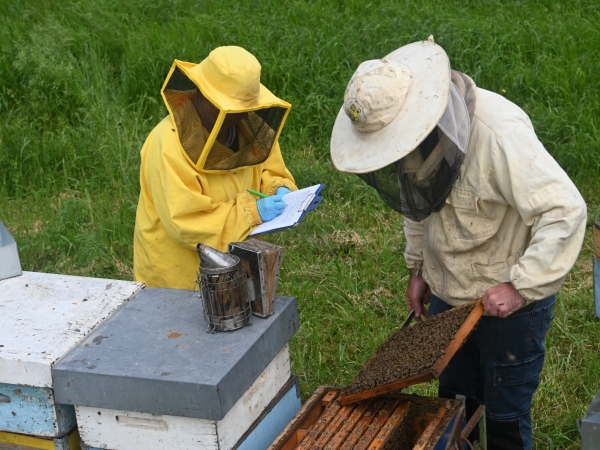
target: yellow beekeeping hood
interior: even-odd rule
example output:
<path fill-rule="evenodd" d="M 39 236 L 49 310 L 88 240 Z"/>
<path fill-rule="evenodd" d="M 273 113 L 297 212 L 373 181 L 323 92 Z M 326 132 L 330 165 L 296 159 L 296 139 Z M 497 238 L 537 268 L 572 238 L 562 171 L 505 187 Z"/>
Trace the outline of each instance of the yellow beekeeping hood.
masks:
<path fill-rule="evenodd" d="M 172 119 L 182 151 L 193 166 L 202 171 L 223 172 L 262 163 L 268 158 L 280 134 L 290 109 L 291 105 L 272 94 L 260 81 L 261 66 L 254 56 L 240 47 L 228 46 L 215 48 L 201 63 L 197 64 L 175 60 L 164 84 L 161 93 Z M 211 131 L 204 128 L 192 101 L 198 94 L 198 90 L 218 111 L 218 117 Z M 224 144 L 216 139 L 228 114 L 247 113 L 242 120 L 230 128 L 231 141 Z"/>

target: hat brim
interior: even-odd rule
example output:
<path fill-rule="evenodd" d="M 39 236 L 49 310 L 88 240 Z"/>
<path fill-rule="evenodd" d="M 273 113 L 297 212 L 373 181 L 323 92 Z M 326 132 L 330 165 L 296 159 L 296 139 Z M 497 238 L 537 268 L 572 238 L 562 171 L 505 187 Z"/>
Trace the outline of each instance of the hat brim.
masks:
<path fill-rule="evenodd" d="M 379 131 L 368 133 L 358 132 L 342 107 L 338 114 L 333 128 L 330 146 L 331 157 L 335 167 L 340 171 L 354 173 L 366 173 L 380 169 L 397 161 L 415 149 L 437 125 L 443 114 L 448 103 L 451 74 L 449 60 L 445 52 L 440 46 L 429 41 L 420 41 L 403 46 L 383 58 L 404 64 L 412 71 L 413 81 L 403 106 L 393 121 Z"/>
<path fill-rule="evenodd" d="M 237 112 L 245 112 L 265 108 L 273 107 L 292 108 L 289 103 L 277 97 L 261 83 L 258 96 L 254 99 L 247 101 L 234 98 L 224 94 L 213 87 L 206 79 L 201 69 L 201 63 L 195 64 L 176 60 L 174 65 L 176 65 L 184 72 L 186 76 L 196 84 L 204 96 L 220 110 L 228 113 Z"/>

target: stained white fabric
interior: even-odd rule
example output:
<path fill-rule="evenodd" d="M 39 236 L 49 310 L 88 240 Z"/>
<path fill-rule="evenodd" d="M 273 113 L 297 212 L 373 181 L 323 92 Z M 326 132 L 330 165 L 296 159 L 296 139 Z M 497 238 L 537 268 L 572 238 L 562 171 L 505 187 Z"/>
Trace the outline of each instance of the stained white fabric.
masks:
<path fill-rule="evenodd" d="M 574 184 L 537 138 L 529 118 L 519 107 L 497 94 L 478 88 L 469 146 L 458 177 L 444 207 L 421 222 L 405 219 L 404 226 L 407 244 L 404 256 L 409 268 L 422 268 L 424 277 L 434 294 L 455 306 L 480 297 L 491 287 L 504 282 L 511 282 L 527 301 L 541 300 L 557 292 L 576 261 L 584 236 L 586 220 L 586 204 Z"/>

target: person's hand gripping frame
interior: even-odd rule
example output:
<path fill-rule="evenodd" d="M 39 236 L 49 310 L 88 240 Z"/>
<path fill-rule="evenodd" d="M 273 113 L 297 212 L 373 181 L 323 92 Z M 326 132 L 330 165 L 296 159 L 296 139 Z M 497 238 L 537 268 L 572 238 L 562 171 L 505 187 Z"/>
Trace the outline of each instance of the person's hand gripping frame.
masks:
<path fill-rule="evenodd" d="M 425 305 L 429 304 L 431 296 L 431 291 L 428 285 L 423 278 L 421 269 L 411 269 L 409 280 L 405 296 L 408 311 L 414 311 L 414 320 L 418 321 L 418 322 L 422 320 L 421 315 L 427 318 L 428 316 L 428 311 Z"/>

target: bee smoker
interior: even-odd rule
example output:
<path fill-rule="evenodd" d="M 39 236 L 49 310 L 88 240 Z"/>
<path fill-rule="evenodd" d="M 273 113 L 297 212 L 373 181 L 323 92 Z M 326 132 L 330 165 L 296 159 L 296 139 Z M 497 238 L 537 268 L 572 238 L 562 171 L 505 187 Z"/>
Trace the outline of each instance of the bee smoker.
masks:
<path fill-rule="evenodd" d="M 247 276 L 239 257 L 221 252 L 203 244 L 198 244 L 197 249 L 200 259 L 200 272 L 197 277 L 197 284 L 200 288 L 205 320 L 208 325 L 207 331 L 231 331 L 242 327 L 248 323 L 250 314 L 250 306 L 247 285 Z"/>
<path fill-rule="evenodd" d="M 260 317 L 267 317 L 273 314 L 273 304 L 276 294 L 283 249 L 279 246 L 263 241 L 255 239 L 249 239 L 242 242 L 234 242 L 230 243 L 228 248 L 229 254 L 237 256 L 240 258 L 242 266 L 248 276 L 248 291 L 251 309 L 253 314 Z"/>

